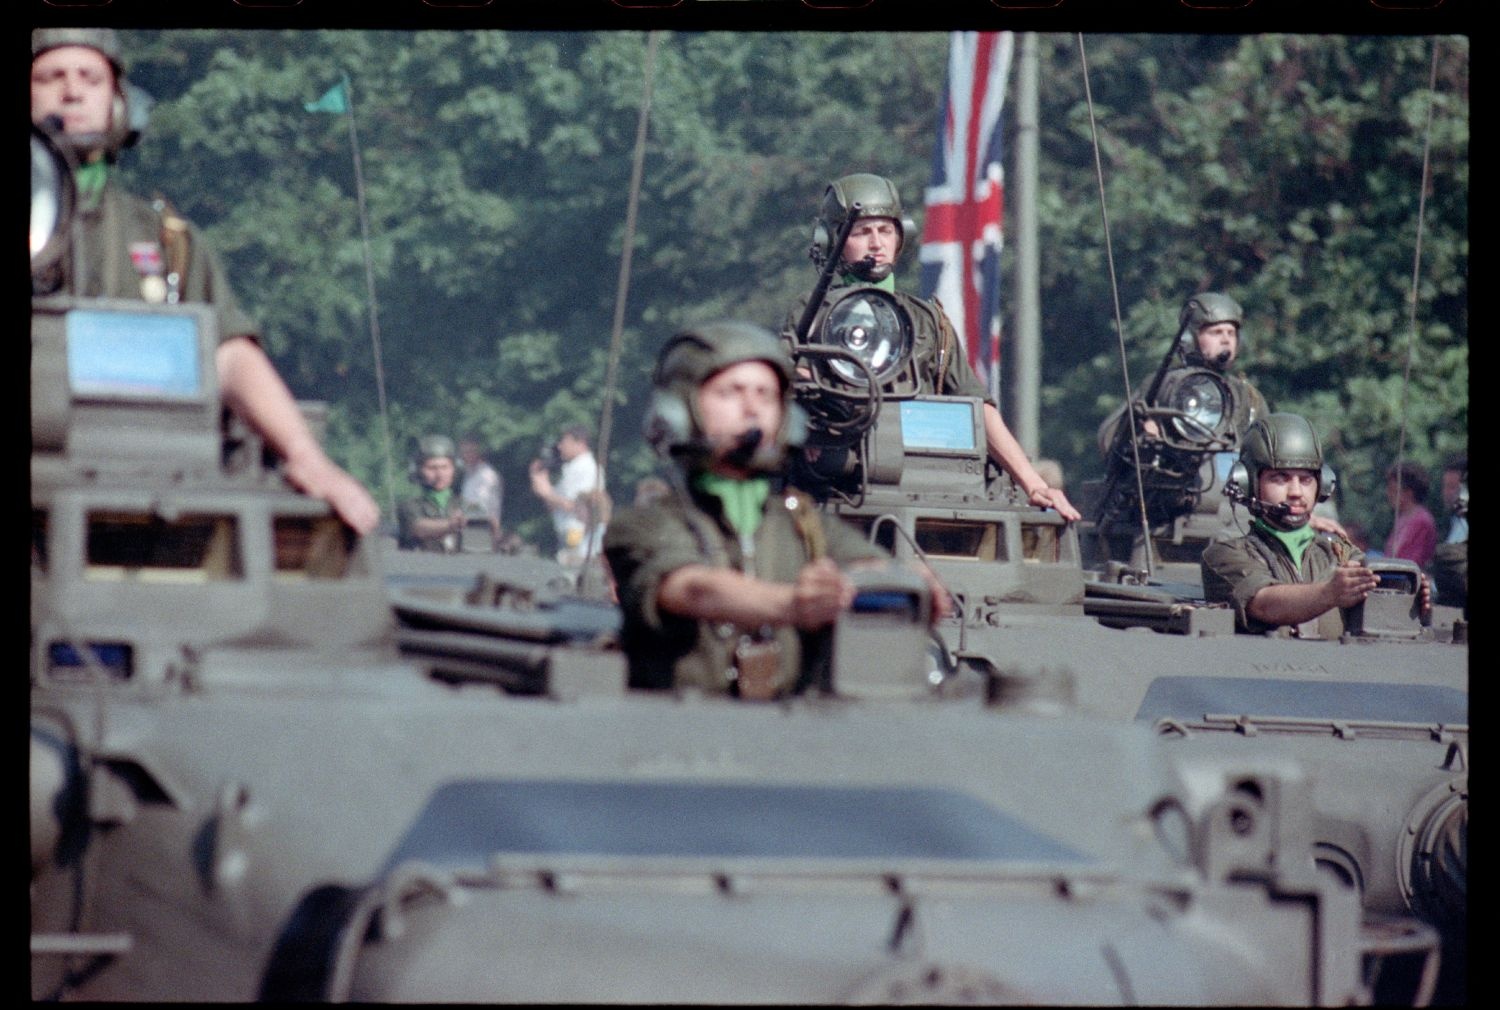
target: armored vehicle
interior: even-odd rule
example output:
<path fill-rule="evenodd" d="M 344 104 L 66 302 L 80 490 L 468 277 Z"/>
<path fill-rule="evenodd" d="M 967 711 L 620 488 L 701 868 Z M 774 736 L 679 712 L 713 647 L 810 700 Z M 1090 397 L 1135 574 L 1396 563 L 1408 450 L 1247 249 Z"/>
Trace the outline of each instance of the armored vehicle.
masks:
<path fill-rule="evenodd" d="M 879 576 L 837 631 L 836 692 L 777 705 L 627 691 L 621 656 L 596 644 L 542 642 L 529 693 L 497 689 L 484 668 L 442 676 L 399 656 L 380 552 L 287 484 L 251 434 L 224 424 L 212 366 L 213 316 L 190 305 L 33 300 L 31 497 L 31 996 L 130 1001 L 323 999 L 542 1002 L 997 1002 L 1347 1005 L 1371 1000 L 1382 962 L 1402 954 L 1427 959 L 1436 941 L 1421 924 L 1364 924 L 1354 892 L 1314 871 L 1306 771 L 1276 754 L 1166 748 L 1139 725 L 911 698 L 926 690 L 925 590 L 902 572 Z"/>
<path fill-rule="evenodd" d="M 1371 916 L 1417 915 L 1445 933 L 1444 997 L 1462 994 L 1465 954 L 1468 703 L 1466 624 L 1456 610 L 1441 610 L 1430 628 L 1417 619 L 1418 572 L 1408 562 L 1377 562 L 1383 579 L 1342 639 L 1328 641 L 1237 635 L 1231 610 L 1204 601 L 1194 559 L 1191 581 L 1150 579 L 1121 557 L 1087 570 L 1076 530 L 1051 511 L 1031 507 L 987 458 L 979 400 L 920 394 L 900 379 L 910 360 L 911 324 L 897 301 L 876 287 L 837 287 L 810 310 L 796 350 L 800 365 L 799 399 L 809 414 L 808 453 L 797 479 L 899 557 L 921 557 L 955 598 L 957 618 L 941 625 L 928 675 L 932 697 L 987 698 L 1074 709 L 1112 720 L 1151 726 L 1172 749 L 1287 756 L 1309 771 L 1314 803 L 1312 859 L 1330 876 L 1356 889 Z M 1178 480 L 1171 495 L 1147 483 L 1146 497 L 1158 505 L 1157 539 L 1190 544 L 1226 503 L 1217 491 L 1223 482 L 1196 483 L 1233 442 L 1233 432 L 1175 408 L 1158 415 L 1168 436 L 1153 451 L 1167 455 Z M 1184 388 L 1215 375 L 1180 376 Z"/>

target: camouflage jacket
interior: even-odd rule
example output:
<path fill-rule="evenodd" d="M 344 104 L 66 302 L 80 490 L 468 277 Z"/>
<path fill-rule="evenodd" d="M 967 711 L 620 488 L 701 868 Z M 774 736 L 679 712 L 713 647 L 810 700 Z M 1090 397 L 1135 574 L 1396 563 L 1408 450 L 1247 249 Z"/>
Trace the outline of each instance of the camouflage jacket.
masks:
<path fill-rule="evenodd" d="M 1250 601 L 1261 589 L 1272 585 L 1316 582 L 1327 577 L 1333 568 L 1346 561 L 1362 562 L 1364 555 L 1360 550 L 1341 538 L 1318 533 L 1304 550 L 1300 567 L 1294 566 L 1289 553 L 1279 541 L 1253 526 L 1249 534 L 1235 537 L 1233 530 L 1222 533 L 1204 550 L 1201 567 L 1205 597 L 1211 602 L 1230 602 L 1234 607 L 1238 632 L 1264 633 L 1276 630 L 1277 626 L 1258 621 L 1247 613 Z M 1345 627 L 1342 611 L 1335 608 L 1293 629 L 1289 633 L 1303 637 L 1337 638 Z"/>
<path fill-rule="evenodd" d="M 646 688 L 695 687 L 715 694 L 730 691 L 733 681 L 733 652 L 749 629 L 665 613 L 657 607 L 657 594 L 665 577 L 682 566 L 701 564 L 733 568 L 769 582 L 792 584 L 803 566 L 817 554 L 841 563 L 889 556 L 841 520 L 818 511 L 806 495 L 791 489 L 773 490 L 765 503 L 763 518 L 753 538 L 753 558 L 745 559 L 738 537 L 725 520 L 718 498 L 695 491 L 690 502 L 675 494 L 648 508 L 631 508 L 615 514 L 604 536 L 604 553 L 616 584 L 623 617 L 621 640 L 628 659 L 631 686 Z M 803 632 L 789 625 L 768 631 L 780 649 L 777 694 L 803 691 L 825 675 L 831 631 Z M 798 513 L 810 516 L 811 533 L 799 527 Z"/>
<path fill-rule="evenodd" d="M 913 356 L 921 393 L 975 397 L 996 406 L 996 401 L 970 366 L 962 342 L 939 303 L 897 291 L 890 292 L 910 316 L 913 326 Z M 808 292 L 801 297 L 784 322 L 780 335 L 789 352 L 793 349 L 796 329 L 812 292 Z M 845 284 L 833 284 L 825 298 L 853 286 Z"/>

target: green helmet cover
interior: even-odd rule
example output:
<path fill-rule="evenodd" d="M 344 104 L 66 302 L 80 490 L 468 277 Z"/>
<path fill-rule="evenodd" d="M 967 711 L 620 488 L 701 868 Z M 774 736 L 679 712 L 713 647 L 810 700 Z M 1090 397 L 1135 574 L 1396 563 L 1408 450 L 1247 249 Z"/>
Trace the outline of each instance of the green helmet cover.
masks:
<path fill-rule="evenodd" d="M 444 435 L 427 435 L 418 440 L 416 450 L 413 455 L 414 461 L 418 464 L 428 459 L 440 457 L 446 457 L 456 462 L 458 458 L 457 449 L 452 439 Z"/>

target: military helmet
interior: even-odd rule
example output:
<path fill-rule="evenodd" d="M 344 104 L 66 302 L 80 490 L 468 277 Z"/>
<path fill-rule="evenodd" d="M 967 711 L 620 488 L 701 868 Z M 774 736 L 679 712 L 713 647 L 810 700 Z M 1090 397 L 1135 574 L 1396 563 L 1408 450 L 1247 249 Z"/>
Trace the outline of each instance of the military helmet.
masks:
<path fill-rule="evenodd" d="M 1179 352 L 1184 361 L 1190 364 L 1218 367 L 1216 363 L 1205 359 L 1198 348 L 1197 333 L 1206 326 L 1224 322 L 1233 322 L 1238 334 L 1238 353 L 1243 354 L 1245 346 L 1243 318 L 1244 314 L 1240 305 L 1228 295 L 1216 292 L 1204 292 L 1192 296 L 1184 303 L 1179 316 Z"/>
<path fill-rule="evenodd" d="M 427 459 L 438 457 L 446 457 L 455 461 L 459 458 L 455 444 L 452 439 L 444 435 L 428 435 L 418 439 L 413 456 L 414 460 L 419 463 Z"/>
<path fill-rule="evenodd" d="M 68 46 L 80 46 L 96 50 L 109 61 L 115 76 L 115 99 L 111 108 L 110 123 L 106 131 L 99 134 L 66 134 L 57 131 L 53 136 L 54 142 L 71 155 L 81 157 L 101 153 L 111 159 L 138 140 L 146 125 L 153 100 L 146 93 L 126 80 L 123 55 L 117 33 L 112 28 L 85 28 L 53 27 L 35 29 L 32 33 L 32 60 L 51 50 Z"/>
<path fill-rule="evenodd" d="M 747 361 L 763 361 L 772 367 L 781 382 L 783 413 L 780 429 L 758 450 L 752 462 L 756 469 L 772 470 L 779 466 L 788 445 L 800 444 L 805 431 L 805 416 L 792 401 L 793 368 L 789 357 L 778 338 L 764 327 L 748 322 L 729 320 L 707 323 L 681 331 L 669 339 L 660 350 L 653 378 L 654 393 L 643 428 L 647 440 L 659 453 L 681 460 L 690 470 L 705 464 L 712 449 L 704 439 L 702 422 L 697 405 L 697 391 L 704 382 L 723 369 Z"/>
<path fill-rule="evenodd" d="M 415 483 L 427 486 L 422 476 L 421 467 L 426 460 L 438 457 L 446 457 L 455 464 L 455 482 L 463 468 L 454 441 L 448 436 L 437 434 L 430 434 L 415 440 L 408 462 L 408 477 Z"/>
<path fill-rule="evenodd" d="M 1229 481 L 1238 485 L 1251 500 L 1258 498 L 1259 480 L 1262 471 L 1274 469 L 1293 469 L 1310 470 L 1318 475 L 1317 502 L 1323 502 L 1331 497 L 1337 483 L 1332 469 L 1325 465 L 1320 442 L 1311 424 L 1302 416 L 1289 413 L 1273 413 L 1252 423 L 1244 434 L 1239 460 L 1231 470 Z"/>
<path fill-rule="evenodd" d="M 890 218 L 896 222 L 900 249 L 904 248 L 906 232 L 915 230 L 914 222 L 904 216 L 898 190 L 888 178 L 868 173 L 855 173 L 836 179 L 827 187 L 814 228 L 812 256 L 816 265 L 821 266 L 828 256 L 841 254 L 843 250 L 835 250 L 830 247 L 849 216 L 853 203 L 861 204 L 856 220 L 870 218 Z M 878 281 L 889 275 L 893 265 L 881 264 L 865 279 Z"/>
<path fill-rule="evenodd" d="M 34 29 L 32 33 L 32 60 L 49 50 L 66 46 L 82 46 L 96 50 L 106 57 L 114 68 L 117 75 L 124 73 L 123 59 L 117 32 L 111 28 L 90 28 L 52 27 Z"/>

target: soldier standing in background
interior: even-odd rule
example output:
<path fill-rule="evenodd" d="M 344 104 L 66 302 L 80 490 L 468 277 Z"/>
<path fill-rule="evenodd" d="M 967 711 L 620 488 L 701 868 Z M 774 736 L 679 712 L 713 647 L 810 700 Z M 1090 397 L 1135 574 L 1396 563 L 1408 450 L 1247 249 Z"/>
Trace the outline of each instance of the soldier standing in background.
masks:
<path fill-rule="evenodd" d="M 460 549 L 465 519 L 463 508 L 454 487 L 458 472 L 458 456 L 451 439 L 441 435 L 430 435 L 420 439 L 412 458 L 411 475 L 421 486 L 422 492 L 398 505 L 398 545 L 401 549 L 453 553 Z"/>

